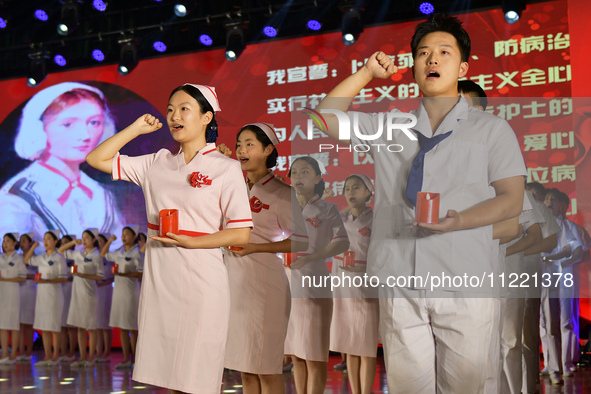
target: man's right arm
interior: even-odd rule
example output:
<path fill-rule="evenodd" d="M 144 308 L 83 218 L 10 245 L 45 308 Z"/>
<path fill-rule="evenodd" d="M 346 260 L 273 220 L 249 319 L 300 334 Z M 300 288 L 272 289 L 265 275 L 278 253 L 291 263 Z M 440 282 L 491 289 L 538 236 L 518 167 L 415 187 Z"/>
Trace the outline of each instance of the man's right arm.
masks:
<path fill-rule="evenodd" d="M 319 113 L 324 109 L 337 110 L 343 112 L 347 111 L 354 97 L 374 78 L 380 78 L 384 79 L 388 78 L 396 72 L 397 68 L 389 57 L 384 52 L 377 52 L 371 55 L 371 56 L 363 67 L 340 83 L 330 92 L 326 96 L 315 109 Z M 337 117 L 333 114 L 321 114 L 327 125 L 328 130 L 324 131 L 328 136 L 339 141 L 339 134 Z M 350 146 L 351 140 L 342 140 L 342 142 Z"/>

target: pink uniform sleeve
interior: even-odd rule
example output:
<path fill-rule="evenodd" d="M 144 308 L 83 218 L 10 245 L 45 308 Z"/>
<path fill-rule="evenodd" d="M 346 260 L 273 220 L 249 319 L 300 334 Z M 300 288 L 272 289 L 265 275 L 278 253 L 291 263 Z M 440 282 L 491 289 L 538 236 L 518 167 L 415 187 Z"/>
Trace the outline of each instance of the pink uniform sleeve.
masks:
<path fill-rule="evenodd" d="M 292 187 L 288 187 L 279 202 L 278 217 L 278 223 L 283 232 L 286 239 L 288 238 L 293 241 L 305 242 L 309 241 L 305 224 L 301 209 L 299 205 L 295 191 Z"/>
<path fill-rule="evenodd" d="M 333 234 L 331 241 L 332 242 L 348 241 L 347 233 L 339 211 L 336 205 L 330 204 L 326 219 L 330 221 Z"/>
<path fill-rule="evenodd" d="M 117 153 L 112 160 L 112 180 L 123 180 L 134 183 L 141 187 L 146 173 L 153 162 L 155 158 L 156 154 L 151 154 L 135 157 L 131 157 Z"/>
<path fill-rule="evenodd" d="M 228 169 L 222 183 L 222 189 L 220 197 L 220 205 L 223 216 L 223 228 L 236 228 L 253 227 L 252 216 L 246 187 L 240 167 L 240 165 L 237 161 L 233 161 L 228 164 Z"/>

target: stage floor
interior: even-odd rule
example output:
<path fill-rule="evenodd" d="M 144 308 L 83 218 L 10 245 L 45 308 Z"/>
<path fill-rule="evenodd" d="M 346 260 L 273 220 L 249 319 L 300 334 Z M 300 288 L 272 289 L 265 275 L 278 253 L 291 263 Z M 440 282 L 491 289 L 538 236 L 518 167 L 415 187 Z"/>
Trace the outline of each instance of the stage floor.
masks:
<path fill-rule="evenodd" d="M 54 393 L 67 394 L 90 393 L 100 394 L 107 393 L 132 393 L 143 394 L 154 393 L 165 394 L 167 390 L 145 385 L 131 380 L 131 371 L 123 371 L 115 370 L 114 366 L 123 360 L 120 352 L 114 352 L 110 363 L 98 364 L 93 368 L 71 369 L 68 364 L 54 367 L 36 368 L 30 363 L 22 363 L 10 366 L 0 366 L 0 394 L 30 393 Z M 565 378 L 565 386 L 551 386 L 548 379 L 541 379 L 540 393 L 549 393 L 556 394 L 563 393 L 574 394 L 591 392 L 591 368 L 584 368 L 572 378 Z M 329 363 L 328 380 L 325 393 L 334 394 L 343 394 L 350 393 L 346 373 L 334 371 L 333 366 L 340 361 L 340 356 L 331 356 Z M 240 375 L 237 371 L 225 371 L 221 393 L 242 393 Z M 387 393 L 385 370 L 381 356 L 378 360 L 378 368 L 374 385 L 374 393 Z M 284 372 L 286 394 L 295 394 L 293 383 L 293 374 Z M 34 354 L 34 362 L 43 355 L 37 350 Z"/>

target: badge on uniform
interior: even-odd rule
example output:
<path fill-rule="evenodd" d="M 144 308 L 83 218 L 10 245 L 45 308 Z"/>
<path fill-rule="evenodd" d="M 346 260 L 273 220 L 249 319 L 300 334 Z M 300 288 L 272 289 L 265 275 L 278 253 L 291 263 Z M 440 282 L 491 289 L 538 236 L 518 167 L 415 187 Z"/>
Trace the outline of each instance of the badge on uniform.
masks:
<path fill-rule="evenodd" d="M 192 187 L 194 187 L 201 188 L 202 186 L 211 185 L 212 181 L 208 176 L 204 175 L 199 172 L 193 172 L 190 176 L 189 181 Z"/>
<path fill-rule="evenodd" d="M 54 262 L 50 260 L 48 263 L 49 266 L 51 266 L 55 263 Z"/>
<path fill-rule="evenodd" d="M 9 262 L 9 266 L 14 266 L 15 264 L 13 262 Z"/>
<path fill-rule="evenodd" d="M 321 221 L 316 217 L 312 218 L 307 218 L 306 221 L 315 228 L 318 228 L 321 223 Z"/>
<path fill-rule="evenodd" d="M 92 259 L 90 258 L 86 258 L 85 256 L 84 261 L 85 262 L 92 262 Z"/>
<path fill-rule="evenodd" d="M 129 257 L 125 257 L 126 262 L 127 261 L 131 261 L 133 259 Z"/>
<path fill-rule="evenodd" d="M 269 209 L 269 205 L 267 204 L 262 203 L 262 201 L 255 196 L 253 196 L 250 200 L 250 207 L 252 212 L 257 213 L 261 212 L 262 209 Z"/>

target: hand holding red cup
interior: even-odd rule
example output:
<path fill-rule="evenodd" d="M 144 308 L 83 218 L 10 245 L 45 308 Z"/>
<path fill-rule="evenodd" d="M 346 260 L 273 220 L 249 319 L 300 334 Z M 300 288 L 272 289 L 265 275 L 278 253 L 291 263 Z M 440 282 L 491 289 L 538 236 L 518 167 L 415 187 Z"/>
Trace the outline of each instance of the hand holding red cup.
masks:
<path fill-rule="evenodd" d="M 71 268 L 71 272 L 73 273 L 77 273 L 78 271 L 78 266 L 76 265 L 72 265 Z"/>
<path fill-rule="evenodd" d="M 112 272 L 113 274 L 117 274 L 118 273 L 119 265 L 117 264 L 113 264 L 112 267 Z"/>
<path fill-rule="evenodd" d="M 167 237 L 167 233 L 179 234 L 178 215 L 178 209 L 162 209 L 159 214 L 159 237 Z"/>
<path fill-rule="evenodd" d="M 38 272 L 36 273 L 35 274 L 34 279 L 37 283 L 38 282 L 42 279 L 42 274 Z"/>

